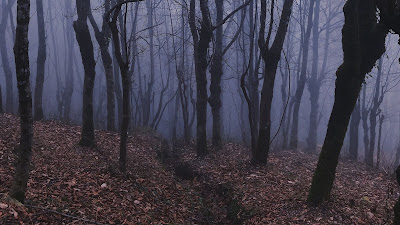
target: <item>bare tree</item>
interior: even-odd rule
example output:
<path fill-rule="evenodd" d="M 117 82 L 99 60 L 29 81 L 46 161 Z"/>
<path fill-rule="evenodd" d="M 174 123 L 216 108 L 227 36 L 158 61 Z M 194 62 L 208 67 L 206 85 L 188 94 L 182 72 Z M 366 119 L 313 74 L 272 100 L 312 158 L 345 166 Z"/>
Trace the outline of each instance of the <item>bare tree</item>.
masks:
<path fill-rule="evenodd" d="M 271 110 L 276 73 L 286 35 L 292 11 L 293 0 L 285 0 L 283 6 L 278 28 L 276 32 L 274 40 L 270 46 L 270 42 L 274 20 L 275 1 L 271 1 L 271 15 L 267 38 L 265 36 L 267 5 L 265 0 L 261 0 L 260 26 L 258 42 L 261 56 L 264 62 L 264 80 L 261 92 L 260 108 L 259 119 L 260 123 L 259 128 L 257 144 L 253 144 L 253 153 L 252 162 L 257 163 L 266 164 L 270 148 L 271 140 Z"/>
<path fill-rule="evenodd" d="M 6 85 L 6 94 L 5 111 L 8 112 L 14 112 L 13 95 L 13 89 L 14 85 L 13 84 L 12 73 L 9 61 L 7 50 L 7 44 L 5 36 L 6 32 L 8 17 L 9 13 L 11 10 L 11 8 L 15 2 L 15 0 L 11 0 L 6 3 L 6 1 L 2 1 L 2 14 L 0 24 L 0 51 L 2 63 L 3 70 L 5 75 Z"/>
<path fill-rule="evenodd" d="M 221 80 L 223 73 L 223 60 L 224 56 L 235 41 L 238 37 L 243 27 L 244 20 L 246 15 L 246 9 L 244 7 L 241 20 L 240 25 L 235 34 L 228 44 L 224 48 L 223 43 L 223 27 L 219 26 L 216 30 L 215 35 L 215 45 L 214 52 L 212 56 L 210 73 L 211 75 L 210 96 L 208 100 L 212 111 L 213 120 L 212 141 L 213 146 L 219 148 L 221 147 L 221 124 L 222 124 L 220 112 L 222 106 L 221 93 Z M 215 0 L 216 8 L 216 24 L 220 23 L 223 19 L 224 13 L 224 6 L 223 1 Z"/>
<path fill-rule="evenodd" d="M 300 76 L 297 83 L 297 88 L 294 97 L 293 115 L 291 132 L 290 147 L 292 149 L 296 149 L 298 145 L 298 125 L 300 106 L 307 78 L 307 74 L 308 56 L 309 45 L 313 23 L 313 16 L 317 11 L 319 14 L 319 8 L 314 11 L 314 6 L 315 0 L 310 0 L 309 2 L 308 15 L 306 31 L 304 37 L 304 39 L 302 43 L 303 47 L 302 52 L 302 59 Z M 314 17 L 316 24 L 314 24 L 318 30 L 318 19 L 315 20 L 316 17 L 315 15 Z"/>
<path fill-rule="evenodd" d="M 64 109 L 63 115 L 64 121 L 69 124 L 70 119 L 71 105 L 72 97 L 74 89 L 74 68 L 73 66 L 75 58 L 74 49 L 73 28 L 73 16 L 72 18 L 73 10 L 71 5 L 71 1 L 65 1 L 65 6 L 67 11 L 65 32 L 66 38 L 66 48 L 67 46 L 66 53 L 67 51 L 66 64 L 67 68 L 65 73 L 65 79 L 66 85 L 65 83 L 64 93 L 63 98 L 64 96 L 63 104 L 64 102 L 63 111 Z"/>
<path fill-rule="evenodd" d="M 350 127 L 350 136 L 349 141 L 350 139 L 349 148 L 349 156 L 351 160 L 357 161 L 358 157 L 359 136 L 359 127 L 361 118 L 360 109 L 360 101 L 358 100 L 351 116 Z"/>
<path fill-rule="evenodd" d="M 83 102 L 83 109 L 82 118 L 83 118 L 81 139 L 79 143 L 80 145 L 88 147 L 92 147 L 96 145 L 95 140 L 94 130 L 93 115 L 93 93 L 95 74 L 95 62 L 93 48 L 93 44 L 91 39 L 91 35 L 87 24 L 87 20 L 89 15 L 90 7 L 90 0 L 77 0 L 76 3 L 78 15 L 78 19 L 74 21 L 73 25 L 76 35 L 77 40 L 79 45 L 82 58 L 82 62 L 84 67 L 85 73 L 84 79 Z"/>
<path fill-rule="evenodd" d="M 342 43 L 344 55 L 343 63 L 338 69 L 336 75 L 335 100 L 330 119 L 328 125 L 328 129 L 316 169 L 313 176 L 311 188 L 308 197 L 308 201 L 317 204 L 330 199 L 336 169 L 340 152 L 347 129 L 350 117 L 355 105 L 363 82 L 366 74 L 372 69 L 376 62 L 382 55 L 385 51 L 385 39 L 389 29 L 384 25 L 377 22 L 376 13 L 376 2 L 373 0 L 359 1 L 361 0 L 348 0 L 344 7 L 345 23 L 342 30 Z M 359 21 L 363 21 L 362 26 L 360 25 Z"/>
<path fill-rule="evenodd" d="M 36 0 L 37 15 L 38 25 L 38 31 L 39 43 L 38 47 L 37 66 L 36 84 L 35 89 L 34 112 L 34 120 L 42 120 L 44 117 L 43 113 L 42 98 L 43 93 L 44 75 L 45 71 L 46 51 L 46 45 L 45 26 L 44 21 L 43 4 L 43 0 Z"/>
<path fill-rule="evenodd" d="M 197 127 L 196 148 L 198 157 L 205 157 L 208 153 L 207 142 L 206 127 L 207 105 L 208 98 L 207 95 L 207 72 L 208 62 L 207 58 L 208 50 L 212 37 L 212 32 L 221 26 L 232 16 L 237 12 L 248 5 L 253 0 L 247 0 L 244 4 L 233 11 L 229 14 L 216 25 L 212 25 L 208 3 L 208 0 L 200 0 L 201 21 L 199 30 L 196 26 L 196 0 L 190 0 L 189 17 L 189 24 L 193 39 L 195 68 L 196 79 L 197 97 L 196 109 L 197 113 Z"/>
<path fill-rule="evenodd" d="M 32 100 L 30 86 L 30 77 L 29 56 L 28 52 L 29 48 L 28 33 L 30 18 L 30 0 L 18 0 L 17 7 L 17 18 L 16 37 L 14 47 L 14 51 L 19 97 L 20 121 L 20 143 L 18 153 L 18 160 L 16 166 L 13 183 L 11 187 L 10 194 L 11 197 L 23 203 L 24 203 L 30 169 L 30 163 L 32 155 L 33 129 L 32 106 Z"/>
<path fill-rule="evenodd" d="M 103 64 L 105 72 L 107 92 L 107 130 L 115 130 L 115 100 L 114 85 L 113 64 L 110 52 L 109 51 L 109 46 L 111 35 L 109 28 L 104 19 L 102 25 L 102 30 L 100 30 L 92 14 L 90 10 L 89 15 L 89 19 L 92 26 L 94 30 L 96 39 L 99 45 Z M 105 6 L 105 12 L 108 12 L 110 9 L 110 0 L 105 0 L 104 4 Z"/>
<path fill-rule="evenodd" d="M 138 2 L 142 0 L 131 0 L 129 1 L 120 1 L 107 12 L 104 17 L 105 21 L 107 21 L 111 32 L 114 45 L 115 54 L 120 70 L 121 77 L 122 83 L 122 94 L 123 110 L 122 114 L 121 135 L 120 145 L 119 166 L 121 171 L 124 172 L 126 171 L 126 157 L 127 153 L 126 148 L 128 135 L 128 131 L 130 120 L 130 91 L 131 85 L 130 60 L 130 52 L 128 44 L 126 30 L 126 26 L 127 6 L 126 6 L 124 23 L 121 27 L 125 32 L 119 32 L 117 25 L 117 20 L 120 19 L 120 13 L 123 5 L 129 2 Z M 120 42 L 124 42 L 124 50 L 122 50 Z M 110 14 L 113 13 L 113 15 L 110 22 Z"/>

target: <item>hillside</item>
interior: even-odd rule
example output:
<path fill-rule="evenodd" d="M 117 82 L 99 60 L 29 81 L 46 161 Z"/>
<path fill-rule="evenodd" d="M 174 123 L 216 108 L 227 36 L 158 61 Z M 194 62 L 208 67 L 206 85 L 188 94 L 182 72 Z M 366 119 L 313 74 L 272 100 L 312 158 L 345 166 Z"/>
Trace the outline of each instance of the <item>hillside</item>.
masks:
<path fill-rule="evenodd" d="M 305 202 L 313 171 L 318 157 L 299 152 L 282 151 L 271 154 L 268 165 L 264 167 L 254 167 L 249 162 L 250 157 L 248 149 L 236 144 L 226 144 L 221 151 L 213 151 L 203 162 L 196 159 L 194 149 L 188 146 L 183 146 L 174 152 L 175 159 L 169 158 L 163 164 L 156 153 L 164 147 L 162 138 L 150 132 L 136 132 L 130 137 L 128 147 L 128 171 L 125 177 L 117 170 L 119 134 L 100 131 L 96 131 L 97 149 L 82 148 L 76 145 L 80 136 L 80 127 L 63 125 L 55 122 L 35 122 L 34 129 L 33 167 L 28 187 L 26 207 L 18 207 L 7 202 L 3 197 L 0 204 L 0 224 L 77 224 L 280 224 L 384 224 L 392 221 L 392 208 L 399 194 L 399 188 L 392 177 L 381 172 L 371 171 L 362 165 L 345 161 L 340 163 L 334 187 L 332 201 L 318 207 L 309 206 Z M 0 114 L 0 194 L 5 195 L 11 185 L 19 127 L 18 118 L 7 114 Z M 181 179 L 174 175 L 179 166 L 194 169 L 195 178 L 191 180 Z"/>

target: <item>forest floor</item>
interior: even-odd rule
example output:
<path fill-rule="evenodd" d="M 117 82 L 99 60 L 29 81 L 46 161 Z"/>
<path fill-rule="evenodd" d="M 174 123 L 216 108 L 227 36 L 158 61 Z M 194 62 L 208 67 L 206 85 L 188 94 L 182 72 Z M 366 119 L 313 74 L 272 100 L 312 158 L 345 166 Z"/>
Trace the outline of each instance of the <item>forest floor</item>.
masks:
<path fill-rule="evenodd" d="M 216 151 L 210 148 L 211 154 L 203 160 L 196 159 L 193 147 L 182 147 L 173 152 L 177 160 L 169 159 L 162 163 L 159 156 L 166 144 L 160 136 L 143 129 L 132 134 L 128 144 L 128 167 L 126 176 L 118 172 L 118 158 L 119 134 L 96 130 L 97 149 L 90 149 L 77 146 L 80 135 L 80 127 L 63 125 L 55 122 L 48 121 L 34 123 L 34 141 L 32 167 L 25 206 L 16 206 L 0 196 L 0 224 L 390 224 L 392 219 L 392 209 L 399 194 L 399 188 L 391 175 L 378 171 L 370 170 L 361 164 L 341 161 L 339 165 L 332 195 L 332 200 L 318 207 L 307 205 L 306 199 L 313 171 L 318 160 L 317 156 L 291 151 L 282 151 L 271 154 L 267 166 L 257 167 L 250 164 L 249 150 L 238 144 L 225 144 L 222 150 Z M 7 114 L 0 114 L 0 195 L 5 196 L 11 186 L 18 141 L 19 129 L 18 118 Z M 183 178 L 193 167 L 195 178 L 191 180 L 179 179 L 175 173 L 182 173 L 178 168 L 183 169 Z"/>

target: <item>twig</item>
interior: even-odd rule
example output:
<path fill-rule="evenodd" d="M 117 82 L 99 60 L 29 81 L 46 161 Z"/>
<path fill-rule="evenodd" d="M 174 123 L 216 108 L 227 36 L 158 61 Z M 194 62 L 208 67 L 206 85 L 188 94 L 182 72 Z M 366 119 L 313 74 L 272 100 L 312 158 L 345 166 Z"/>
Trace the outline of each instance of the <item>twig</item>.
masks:
<path fill-rule="evenodd" d="M 37 206 L 29 205 L 23 205 L 29 208 L 39 209 L 48 212 L 60 215 L 64 217 L 65 217 L 88 223 L 99 225 L 106 225 L 98 222 L 87 219 L 74 216 L 53 210 L 46 208 Z"/>

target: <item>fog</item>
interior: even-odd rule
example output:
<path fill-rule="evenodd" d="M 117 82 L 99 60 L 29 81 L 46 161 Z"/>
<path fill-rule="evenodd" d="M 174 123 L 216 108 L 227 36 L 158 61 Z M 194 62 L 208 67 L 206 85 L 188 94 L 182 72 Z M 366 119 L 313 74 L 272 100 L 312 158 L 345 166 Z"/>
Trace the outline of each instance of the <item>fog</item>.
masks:
<path fill-rule="evenodd" d="M 126 50 L 130 56 L 131 90 L 131 116 L 129 131 L 149 127 L 156 130 L 172 142 L 188 137 L 195 140 L 196 134 L 196 108 L 197 95 L 193 40 L 188 19 L 189 1 L 171 0 L 147 0 L 142 2 L 125 4 L 122 8 L 118 28 L 127 32 Z M 319 152 L 324 140 L 330 115 L 334 103 L 336 71 L 343 61 L 342 39 L 343 15 L 343 1 L 321 0 L 319 8 L 315 10 L 309 27 L 309 0 L 295 0 L 293 6 L 286 37 L 276 73 L 271 112 L 271 150 L 291 149 L 294 116 L 298 116 L 297 151 L 306 151 L 310 134 L 316 136 L 317 148 L 312 151 Z M 229 47 L 223 57 L 223 74 L 221 78 L 221 133 L 223 142 L 236 142 L 251 146 L 251 134 L 248 116 L 248 106 L 240 86 L 241 77 L 245 73 L 245 81 L 250 94 L 249 83 L 254 82 L 250 76 L 257 77 L 256 92 L 260 98 L 264 80 L 265 62 L 261 58 L 258 43 L 260 20 L 259 15 L 261 6 L 259 1 L 253 1 L 228 19 L 222 26 L 222 49 Z M 79 47 L 72 24 L 78 19 L 75 1 L 59 1 L 43 0 L 46 52 L 44 83 L 42 103 L 45 120 L 55 120 L 65 123 L 82 124 L 82 99 L 85 74 Z M 386 165 L 392 165 L 399 144 L 400 128 L 400 106 L 399 49 L 391 46 L 397 46 L 398 37 L 390 33 L 386 39 L 387 50 L 377 64 L 367 76 L 358 101 L 361 108 L 361 121 L 358 127 L 358 158 L 362 161 L 365 154 L 365 132 L 370 139 L 371 113 L 376 105 L 375 150 L 382 148 L 382 162 Z M 16 2 L 12 0 L 2 0 L 0 13 L 1 25 L 5 26 L 4 38 L 1 49 L 0 80 L 3 107 L 7 113 L 18 113 L 18 96 L 13 49 L 16 21 Z M 93 106 L 93 120 L 96 129 L 107 129 L 107 85 L 101 50 L 91 23 L 87 20 L 94 49 L 94 57 L 96 61 Z M 36 83 L 39 39 L 36 1 L 31 1 L 29 33 L 29 51 L 31 74 L 31 89 L 34 95 Z M 121 127 L 122 111 L 121 80 L 112 40 L 108 48 L 112 56 L 115 82 L 115 122 L 117 130 Z M 271 30 L 271 44 L 275 37 L 282 12 L 283 1 L 277 1 L 271 23 L 270 4 L 267 4 L 267 20 L 266 31 Z M 312 83 L 314 61 L 318 83 L 317 113 L 313 115 L 317 122 L 316 132 L 309 132 L 310 127 L 311 99 L 315 95 Z M 207 96 L 210 97 L 211 66 L 218 44 L 215 29 L 207 53 Z M 103 16 L 106 11 L 103 0 L 91 0 L 91 10 L 98 27 L 102 30 Z M 206 127 L 208 140 L 212 138 L 213 122 L 211 107 L 207 102 Z M 243 0 L 224 1 L 224 17 L 243 4 Z M 299 113 L 295 115 L 296 92 L 301 84 L 302 70 L 305 71 L 305 85 L 299 103 Z M 213 24 L 217 24 L 217 8 L 214 1 L 209 1 L 210 17 Z M 351 138 L 348 129 L 341 153 L 343 157 L 347 157 Z M 12 72 L 12 84 L 6 82 L 5 64 L 9 64 Z M 72 86 L 69 115 L 64 114 L 68 104 L 67 91 Z M 201 25 L 200 7 L 198 5 L 195 24 L 199 30 Z M 379 119 L 382 115 L 381 141 L 378 147 Z M 315 24 L 315 13 L 319 9 L 319 22 Z M 382 73 L 377 87 L 378 73 Z M 72 37 L 71 45 L 67 42 Z"/>

